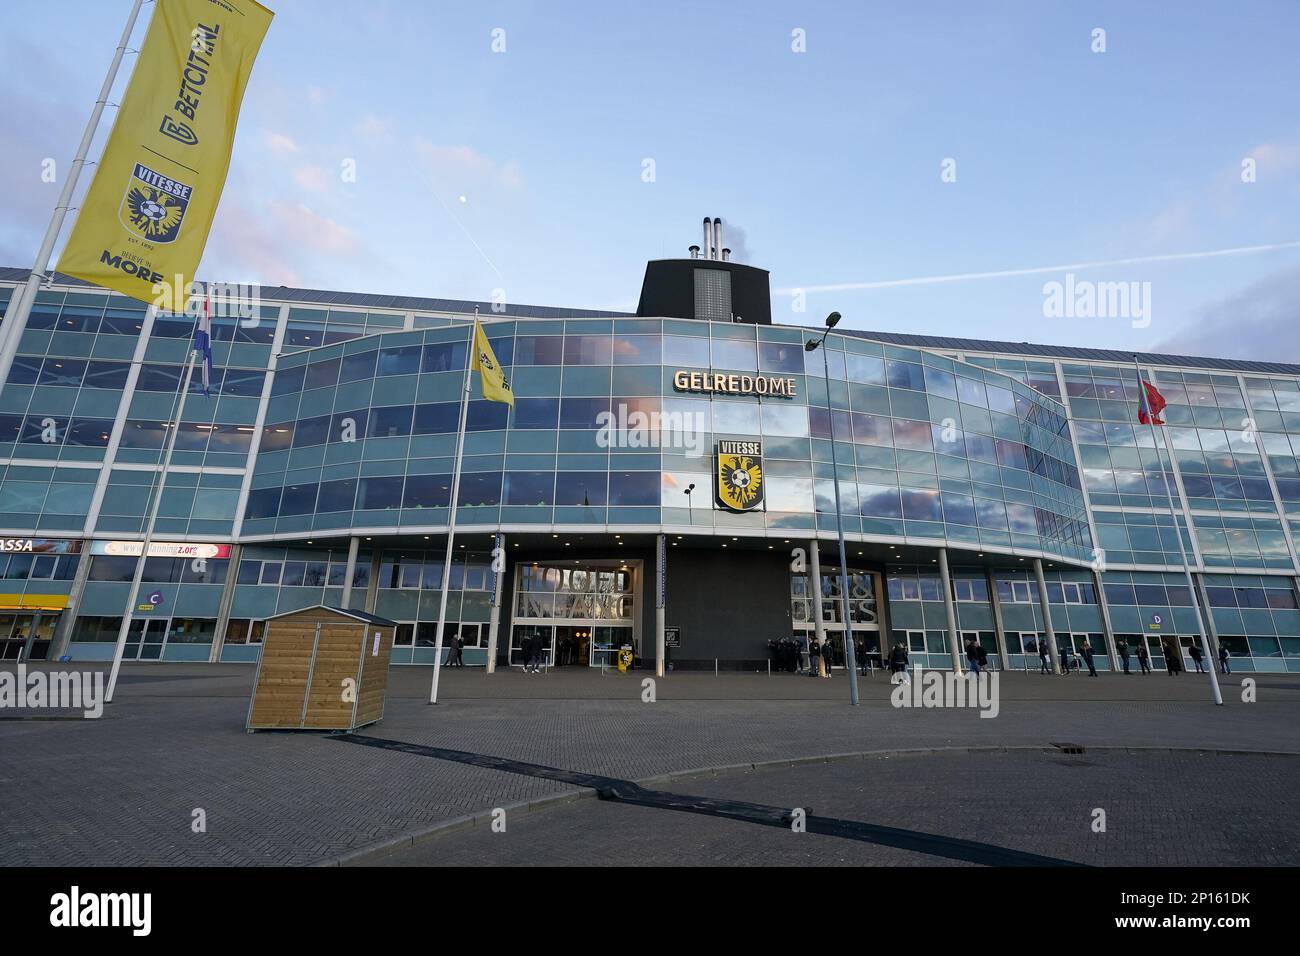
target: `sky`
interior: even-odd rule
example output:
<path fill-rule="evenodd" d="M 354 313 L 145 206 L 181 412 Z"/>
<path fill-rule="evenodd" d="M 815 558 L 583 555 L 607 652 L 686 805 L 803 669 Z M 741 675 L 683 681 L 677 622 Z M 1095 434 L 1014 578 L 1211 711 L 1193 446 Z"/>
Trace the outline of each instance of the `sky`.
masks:
<path fill-rule="evenodd" d="M 849 328 L 1300 362 L 1300 56 L 1300 4 L 1292 0 L 1153 2 L 710 2 L 418 2 L 414 0 L 269 0 L 276 15 L 248 85 L 225 191 L 199 272 L 200 278 L 327 289 L 634 311 L 647 259 L 684 256 L 705 215 L 721 217 L 736 259 L 771 271 L 774 322 L 814 325 L 835 309 Z M 0 265 L 30 267 L 60 185 L 41 181 L 42 161 L 69 164 L 129 10 L 129 0 L 6 0 L 0 69 Z M 1052 309 L 1050 283 L 1066 284 L 1124 282 L 1133 295 L 1129 310 Z M 128 56 L 112 97 L 122 96 L 134 57 Z M 97 157 L 112 121 L 107 115 L 90 153 Z M 146 4 L 134 40 L 141 41 L 152 4 Z"/>

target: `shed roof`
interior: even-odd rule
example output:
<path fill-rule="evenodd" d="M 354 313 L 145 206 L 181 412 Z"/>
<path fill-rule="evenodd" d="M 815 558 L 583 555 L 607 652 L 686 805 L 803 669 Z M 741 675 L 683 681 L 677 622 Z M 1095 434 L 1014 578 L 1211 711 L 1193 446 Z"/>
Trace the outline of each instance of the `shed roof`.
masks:
<path fill-rule="evenodd" d="M 361 611 L 321 604 L 305 607 L 272 615 L 266 620 L 271 620 L 281 617 L 313 610 L 324 609 L 340 615 L 380 626 L 393 627 L 397 626 L 397 622 Z"/>

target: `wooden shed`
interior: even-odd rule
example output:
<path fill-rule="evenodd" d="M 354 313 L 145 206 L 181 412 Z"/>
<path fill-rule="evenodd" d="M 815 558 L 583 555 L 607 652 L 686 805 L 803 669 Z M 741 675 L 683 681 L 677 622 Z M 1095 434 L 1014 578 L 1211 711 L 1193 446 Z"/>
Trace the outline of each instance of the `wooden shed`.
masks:
<path fill-rule="evenodd" d="M 397 623 L 362 612 L 320 605 L 268 618 L 246 725 L 248 732 L 265 729 L 353 730 L 383 719 L 389 663 Z"/>

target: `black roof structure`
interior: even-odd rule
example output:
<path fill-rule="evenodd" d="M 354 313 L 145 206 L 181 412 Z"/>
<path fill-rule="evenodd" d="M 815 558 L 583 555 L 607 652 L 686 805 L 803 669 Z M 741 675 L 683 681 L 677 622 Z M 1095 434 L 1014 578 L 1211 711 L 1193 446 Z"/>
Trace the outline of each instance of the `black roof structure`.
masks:
<path fill-rule="evenodd" d="M 1119 350 L 1045 345 L 1032 343 L 848 329 L 840 327 L 835 332 L 899 346 L 945 351 L 988 352 L 1032 358 L 1055 358 L 1065 360 L 1096 361 L 1131 364 L 1135 354 Z M 490 302 L 279 287 L 262 287 L 262 292 L 268 301 L 293 303 L 298 302 L 347 308 L 382 308 L 407 311 L 426 311 L 471 314 L 477 309 L 485 315 L 493 315 Z M 1136 357 L 1144 364 L 1235 372 L 1300 376 L 1300 364 L 1138 352 Z M 606 318 L 635 317 L 637 313 L 510 304 L 505 316 L 543 319 L 562 318 Z M 24 268 L 0 267 L 0 281 L 23 282 L 31 271 Z M 81 280 L 55 273 L 53 279 L 57 284 L 99 289 Z"/>

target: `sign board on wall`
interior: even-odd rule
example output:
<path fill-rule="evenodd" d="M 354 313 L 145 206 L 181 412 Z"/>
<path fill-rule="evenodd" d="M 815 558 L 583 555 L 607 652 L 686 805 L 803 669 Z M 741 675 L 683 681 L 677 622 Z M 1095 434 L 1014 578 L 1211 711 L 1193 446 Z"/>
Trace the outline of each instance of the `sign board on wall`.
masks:
<path fill-rule="evenodd" d="M 0 553 L 34 553 L 57 554 L 70 554 L 81 553 L 81 544 L 80 540 L 64 539 L 24 538 L 2 538 L 0 542 Z"/>
<path fill-rule="evenodd" d="M 193 543 L 183 542 L 155 542 L 150 545 L 149 557 L 194 558 L 228 558 L 232 547 L 227 544 Z M 142 551 L 142 542 L 122 541 L 94 541 L 91 545 L 91 555 L 138 557 Z"/>

